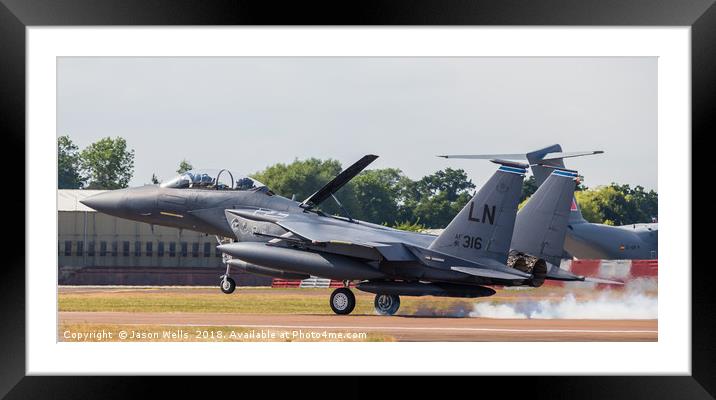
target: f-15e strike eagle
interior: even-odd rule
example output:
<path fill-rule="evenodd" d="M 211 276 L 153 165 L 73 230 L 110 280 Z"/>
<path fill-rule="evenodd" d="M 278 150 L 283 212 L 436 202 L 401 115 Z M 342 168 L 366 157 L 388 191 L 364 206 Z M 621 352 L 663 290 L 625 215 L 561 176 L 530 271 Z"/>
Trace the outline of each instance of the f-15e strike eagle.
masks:
<path fill-rule="evenodd" d="M 302 202 L 279 196 L 258 181 L 247 177 L 235 178 L 227 169 L 214 173 L 189 171 L 163 184 L 111 191 L 90 197 L 81 202 L 100 212 L 142 222 L 199 231 L 230 239 L 217 246 L 225 256 L 226 272 L 220 279 L 220 288 L 225 293 L 232 293 L 236 285 L 230 274 L 231 267 L 266 276 L 301 280 L 313 276 L 343 281 L 345 286 L 332 291 L 329 304 L 336 314 L 350 314 L 357 302 L 349 284 L 356 281 L 356 289 L 376 294 L 374 304 L 378 314 L 391 315 L 398 311 L 401 296 L 483 297 L 496 294 L 490 286 L 541 286 L 545 280 L 613 282 L 577 276 L 558 267 L 566 232 L 570 204 L 578 177 L 576 171 L 554 167 L 527 205 L 518 214 L 517 209 L 527 164 L 495 159 L 498 169 L 456 216 L 440 236 L 404 231 L 343 216 L 327 215 L 317 207 L 330 197 L 339 203 L 334 194 L 375 159 L 376 155 L 366 155 Z"/>

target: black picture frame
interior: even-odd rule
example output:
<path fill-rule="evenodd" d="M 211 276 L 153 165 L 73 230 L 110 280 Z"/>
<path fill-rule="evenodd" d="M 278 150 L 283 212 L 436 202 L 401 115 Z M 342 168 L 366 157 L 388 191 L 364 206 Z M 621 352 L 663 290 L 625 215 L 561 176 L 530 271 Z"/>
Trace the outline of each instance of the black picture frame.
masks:
<path fill-rule="evenodd" d="M 39 26 L 162 25 L 486 25 L 687 26 L 691 27 L 692 85 L 692 159 L 708 159 L 708 154 L 697 155 L 707 149 L 709 134 L 713 132 L 716 107 L 716 7 L 713 0 L 688 1 L 678 0 L 647 1 L 643 0 L 510 0 L 496 1 L 396 0 L 382 2 L 371 0 L 347 3 L 322 1 L 274 3 L 267 1 L 103 0 L 0 0 L 0 120 L 6 153 L 6 163 L 24 163 L 25 135 L 25 78 L 26 27 Z M 713 295 L 714 269 L 694 252 L 692 259 L 692 372 L 691 376 L 551 377 L 519 377 L 519 395 L 531 398 L 712 398 L 716 392 L 716 339 L 716 302 Z M 25 242 L 24 251 L 19 250 L 16 241 L 5 240 L 6 260 L 0 272 L 0 305 L 3 324 L 0 330 L 0 395 L 9 398 L 124 398 L 155 393 L 177 385 L 178 379 L 147 382 L 143 377 L 51 377 L 25 376 L 25 251 L 39 244 Z M 364 378 L 334 377 L 322 381 L 322 385 L 335 385 L 332 391 L 322 388 L 322 392 L 343 392 L 342 396 L 365 397 L 366 389 L 375 383 L 362 382 Z M 28 211 L 24 191 L 16 190 L 6 196 L 13 210 L 5 209 L 3 221 L 10 227 L 25 226 L 17 209 L 22 204 L 26 215 Z M 486 386 L 508 389 L 515 386 L 515 377 L 471 377 L 469 382 L 456 383 L 476 389 Z M 185 377 L 178 387 L 186 394 L 197 391 L 205 397 L 222 388 L 225 382 L 194 384 Z M 423 386 L 400 384 L 386 379 L 380 397 L 400 393 L 401 398 L 411 391 L 422 392 Z M 289 386 L 278 387 L 269 380 L 255 378 L 250 381 L 258 387 L 271 386 L 271 394 L 296 392 Z M 705 168 L 692 167 L 692 182 L 704 182 Z M 705 236 L 692 233 L 693 250 L 705 248 Z M 707 204 L 701 204 L 704 219 L 710 211 Z"/>

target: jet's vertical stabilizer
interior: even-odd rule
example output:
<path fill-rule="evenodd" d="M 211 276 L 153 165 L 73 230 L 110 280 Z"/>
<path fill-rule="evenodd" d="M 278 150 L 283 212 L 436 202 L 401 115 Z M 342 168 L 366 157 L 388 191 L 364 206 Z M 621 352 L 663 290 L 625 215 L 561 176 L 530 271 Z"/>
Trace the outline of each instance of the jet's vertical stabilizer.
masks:
<path fill-rule="evenodd" d="M 491 178 L 487 181 L 450 223 L 440 236 L 430 245 L 430 249 L 467 260 L 478 262 L 482 259 L 490 259 L 505 264 L 508 257 L 523 180 L 528 165 L 500 160 L 491 160 L 501 165 Z"/>
<path fill-rule="evenodd" d="M 515 226 L 515 230 L 512 240 L 511 249 L 543 259 L 552 264 L 559 266 L 563 253 L 563 249 L 572 201 L 578 177 L 577 172 L 563 169 L 552 169 L 551 173 L 518 213 Z"/>

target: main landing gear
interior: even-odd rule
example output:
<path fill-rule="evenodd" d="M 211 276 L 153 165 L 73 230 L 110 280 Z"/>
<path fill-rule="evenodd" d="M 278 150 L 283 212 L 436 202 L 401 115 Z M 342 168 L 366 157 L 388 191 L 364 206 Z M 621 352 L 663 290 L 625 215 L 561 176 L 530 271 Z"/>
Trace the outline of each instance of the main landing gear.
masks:
<path fill-rule="evenodd" d="M 388 294 L 376 294 L 374 302 L 375 309 L 378 314 L 383 315 L 394 315 L 400 307 L 400 299 L 398 295 Z"/>
<path fill-rule="evenodd" d="M 349 315 L 354 309 L 356 304 L 356 300 L 355 296 L 347 284 L 345 286 L 334 290 L 330 297 L 330 305 L 332 310 L 339 315 Z M 376 312 L 380 315 L 394 315 L 398 310 L 400 306 L 400 299 L 398 295 L 390 294 L 376 294 L 374 304 Z"/>
<path fill-rule="evenodd" d="M 330 305 L 334 313 L 341 315 L 346 315 L 351 313 L 355 307 L 356 301 L 355 296 L 351 290 L 347 287 L 342 287 L 333 291 L 330 297 Z"/>

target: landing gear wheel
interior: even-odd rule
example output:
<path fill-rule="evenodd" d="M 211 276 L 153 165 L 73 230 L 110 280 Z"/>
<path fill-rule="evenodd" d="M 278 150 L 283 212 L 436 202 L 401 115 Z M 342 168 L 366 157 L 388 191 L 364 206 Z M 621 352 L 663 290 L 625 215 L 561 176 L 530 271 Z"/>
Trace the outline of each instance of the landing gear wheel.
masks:
<path fill-rule="evenodd" d="M 398 295 L 380 294 L 376 294 L 374 304 L 376 312 L 381 315 L 394 315 L 398 310 L 400 306 L 400 299 Z"/>
<path fill-rule="evenodd" d="M 339 288 L 333 291 L 330 297 L 330 305 L 335 314 L 344 315 L 350 314 L 353 310 L 355 306 L 356 302 L 355 296 L 352 291 L 348 288 L 342 287 L 344 288 Z"/>
<path fill-rule="evenodd" d="M 227 277 L 221 281 L 220 286 L 222 292 L 226 294 L 230 294 L 234 292 L 236 285 L 235 281 L 231 278 Z"/>

